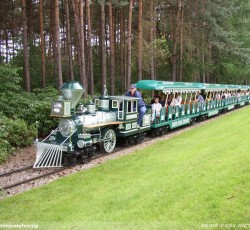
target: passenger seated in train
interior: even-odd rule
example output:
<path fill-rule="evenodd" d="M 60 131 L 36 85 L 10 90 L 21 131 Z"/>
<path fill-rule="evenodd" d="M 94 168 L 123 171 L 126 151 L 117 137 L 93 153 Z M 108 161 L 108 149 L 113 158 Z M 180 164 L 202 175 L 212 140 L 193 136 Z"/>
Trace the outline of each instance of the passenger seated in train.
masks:
<path fill-rule="evenodd" d="M 227 99 L 228 98 L 228 94 L 227 91 L 228 90 L 224 91 L 222 95 L 222 99 Z"/>
<path fill-rule="evenodd" d="M 161 107 L 165 107 L 166 101 L 166 95 L 162 92 L 160 95 L 160 104 L 163 106 Z"/>
<path fill-rule="evenodd" d="M 199 105 L 203 105 L 205 102 L 205 101 L 202 95 L 201 96 L 201 92 L 198 92 L 196 97 L 196 101 L 197 101 Z"/>
<path fill-rule="evenodd" d="M 217 92 L 215 96 L 216 101 L 217 100 L 220 100 L 221 98 L 220 92 Z"/>
<path fill-rule="evenodd" d="M 241 95 L 240 90 L 241 89 L 237 90 L 237 95 L 236 93 L 237 101 L 240 102 L 241 100 Z"/>
<path fill-rule="evenodd" d="M 207 102 L 211 101 L 213 98 L 213 94 L 210 92 L 208 92 L 206 99 Z"/>
<path fill-rule="evenodd" d="M 154 97 L 152 98 L 150 103 L 151 105 L 155 103 L 155 100 L 154 100 L 157 95 L 160 99 L 159 92 L 158 91 L 154 91 Z"/>
<path fill-rule="evenodd" d="M 160 102 L 159 104 L 160 98 L 159 96 L 155 96 L 154 99 L 155 102 L 152 104 L 152 122 L 156 119 L 160 117 L 160 114 L 162 106 Z"/>
<path fill-rule="evenodd" d="M 182 99 L 181 94 L 179 91 L 177 94 L 177 100 L 181 106 L 182 103 Z"/>
<path fill-rule="evenodd" d="M 174 96 L 173 97 L 173 93 L 172 93 L 170 94 L 169 94 L 166 100 L 166 107 L 170 105 L 172 101 Z"/>
<path fill-rule="evenodd" d="M 176 93 L 174 98 L 172 99 L 171 106 L 177 106 L 181 107 L 182 98 L 181 97 L 180 93 Z"/>

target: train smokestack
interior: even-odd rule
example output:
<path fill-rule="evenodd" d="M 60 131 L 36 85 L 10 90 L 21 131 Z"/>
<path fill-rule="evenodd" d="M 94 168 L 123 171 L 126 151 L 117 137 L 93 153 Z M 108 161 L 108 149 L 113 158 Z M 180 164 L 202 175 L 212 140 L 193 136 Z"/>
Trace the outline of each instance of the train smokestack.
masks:
<path fill-rule="evenodd" d="M 62 94 L 65 100 L 70 100 L 71 102 L 71 108 L 75 108 L 76 105 L 80 99 L 85 90 L 82 85 L 78 82 L 74 81 L 67 81 L 60 87 L 60 91 Z"/>

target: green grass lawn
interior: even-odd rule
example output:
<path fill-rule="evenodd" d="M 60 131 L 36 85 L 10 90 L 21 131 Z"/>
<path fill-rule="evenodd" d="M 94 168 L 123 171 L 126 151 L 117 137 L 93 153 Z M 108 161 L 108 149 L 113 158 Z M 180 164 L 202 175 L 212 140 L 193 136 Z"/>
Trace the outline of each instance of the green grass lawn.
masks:
<path fill-rule="evenodd" d="M 226 227 L 231 224 L 237 228 L 239 224 L 250 224 L 250 134 L 249 130 L 250 124 L 250 106 L 222 116 L 216 120 L 185 132 L 165 141 L 161 141 L 142 150 L 138 150 L 131 154 L 105 163 L 95 168 L 65 177 L 47 185 L 0 201 L 0 224 L 38 224 L 40 229 L 199 229 L 206 224 L 217 224 Z"/>

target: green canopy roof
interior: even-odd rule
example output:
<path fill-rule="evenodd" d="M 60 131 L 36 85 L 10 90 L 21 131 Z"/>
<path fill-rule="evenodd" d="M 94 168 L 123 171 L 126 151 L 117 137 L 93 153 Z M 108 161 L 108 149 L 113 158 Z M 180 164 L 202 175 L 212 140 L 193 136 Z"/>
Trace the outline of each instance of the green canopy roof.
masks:
<path fill-rule="evenodd" d="M 150 90 L 161 91 L 165 93 L 176 92 L 195 92 L 199 91 L 203 89 L 209 92 L 232 90 L 244 89 L 245 90 L 249 89 L 249 86 L 241 85 L 235 85 L 215 84 L 201 83 L 181 82 L 166 81 L 152 80 L 141 80 L 136 83 L 136 87 L 139 89 L 146 90 Z"/>
<path fill-rule="evenodd" d="M 215 84 L 201 83 L 202 88 L 209 92 L 220 91 L 224 91 L 229 88 L 228 87 L 227 85 L 219 84 Z"/>
<path fill-rule="evenodd" d="M 150 90 L 163 91 L 164 93 L 175 92 L 195 92 L 200 90 L 200 86 L 198 83 L 180 82 L 165 81 L 149 80 L 142 80 L 136 83 L 136 87 L 139 89 Z"/>
<path fill-rule="evenodd" d="M 239 85 L 239 89 L 244 90 L 249 90 L 250 87 L 246 85 Z"/>

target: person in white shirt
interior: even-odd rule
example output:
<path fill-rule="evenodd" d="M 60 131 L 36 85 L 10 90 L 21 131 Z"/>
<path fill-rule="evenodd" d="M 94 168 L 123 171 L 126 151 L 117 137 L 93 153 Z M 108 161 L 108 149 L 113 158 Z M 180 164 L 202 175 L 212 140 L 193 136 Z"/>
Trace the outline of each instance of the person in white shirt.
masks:
<path fill-rule="evenodd" d="M 156 117 L 159 117 L 160 115 L 160 113 L 162 106 L 159 102 L 159 98 L 160 100 L 159 96 L 155 96 L 154 99 L 155 103 L 153 104 L 152 105 L 152 121 L 154 121 Z"/>
<path fill-rule="evenodd" d="M 227 99 L 228 98 L 228 94 L 227 91 L 225 91 L 222 96 L 222 99 Z"/>
<path fill-rule="evenodd" d="M 182 102 L 182 100 L 181 93 L 179 91 L 177 94 L 177 98 L 176 98 L 179 104 L 180 106 Z"/>
<path fill-rule="evenodd" d="M 236 95 L 238 103 L 239 102 L 241 101 L 241 95 L 240 90 L 237 90 L 237 94 Z"/>
<path fill-rule="evenodd" d="M 218 91 L 216 94 L 216 100 L 220 100 L 221 98 L 220 93 Z"/>
<path fill-rule="evenodd" d="M 176 93 L 174 98 L 172 99 L 171 106 L 177 106 L 181 107 L 181 103 L 182 99 L 179 92 L 178 94 Z"/>

